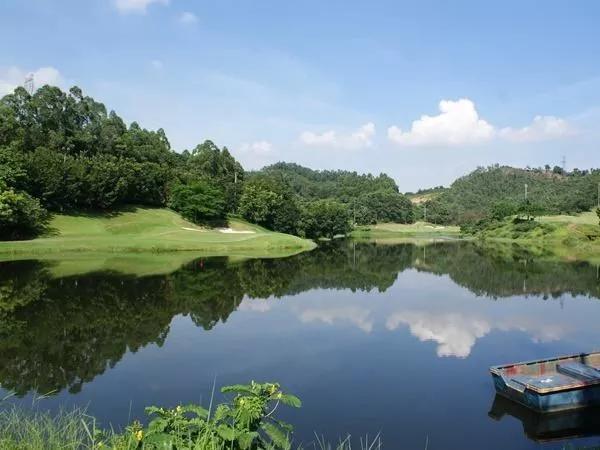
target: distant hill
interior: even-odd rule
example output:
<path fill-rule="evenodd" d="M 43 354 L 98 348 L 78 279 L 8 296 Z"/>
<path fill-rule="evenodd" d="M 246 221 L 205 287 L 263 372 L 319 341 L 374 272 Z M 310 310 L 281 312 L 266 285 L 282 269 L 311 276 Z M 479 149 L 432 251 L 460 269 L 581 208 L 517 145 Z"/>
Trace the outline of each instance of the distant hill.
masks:
<path fill-rule="evenodd" d="M 448 189 L 444 189 L 435 195 L 430 194 L 426 201 L 416 202 L 419 209 L 426 205 L 428 219 L 438 223 L 463 223 L 488 216 L 491 210 L 501 203 L 508 207 L 516 207 L 524 202 L 526 188 L 528 201 L 535 206 L 536 211 L 542 214 L 562 214 L 588 211 L 597 204 L 598 188 L 600 181 L 600 170 L 583 171 L 576 169 L 570 172 L 565 172 L 559 168 L 522 169 L 496 165 L 485 168 L 480 168 L 454 181 Z M 421 217 L 422 211 L 417 211 L 417 217 Z"/>
<path fill-rule="evenodd" d="M 297 195 L 306 200 L 312 200 L 333 198 L 345 203 L 349 203 L 354 199 L 363 195 L 379 191 L 390 191 L 398 193 L 398 187 L 392 178 L 383 173 L 376 176 L 369 174 L 359 174 L 355 172 L 340 170 L 315 170 L 293 163 L 280 162 L 266 167 L 255 173 L 259 173 L 280 176 L 289 184 Z"/>
<path fill-rule="evenodd" d="M 413 204 L 417 205 L 433 199 L 446 190 L 448 189 L 443 186 L 439 186 L 425 189 L 419 189 L 416 193 L 408 192 L 405 194 L 410 200 Z"/>

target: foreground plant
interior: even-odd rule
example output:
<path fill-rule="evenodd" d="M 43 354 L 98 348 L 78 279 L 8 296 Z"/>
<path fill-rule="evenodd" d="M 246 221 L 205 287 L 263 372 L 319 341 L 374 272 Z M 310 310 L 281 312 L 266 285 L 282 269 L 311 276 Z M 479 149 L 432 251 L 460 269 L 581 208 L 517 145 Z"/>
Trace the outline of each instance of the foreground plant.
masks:
<path fill-rule="evenodd" d="M 120 443 L 114 442 L 115 446 L 130 449 L 218 449 L 287 450 L 291 448 L 291 440 L 292 426 L 276 419 L 274 414 L 280 404 L 298 408 L 302 402 L 295 396 L 282 392 L 278 383 L 257 383 L 253 381 L 248 385 L 235 385 L 223 387 L 221 392 L 237 394 L 230 402 L 218 405 L 214 411 L 195 405 L 181 406 L 171 409 L 152 407 L 147 408 L 146 412 L 153 417 L 148 426 L 144 428 L 139 422 L 129 426 Z"/>

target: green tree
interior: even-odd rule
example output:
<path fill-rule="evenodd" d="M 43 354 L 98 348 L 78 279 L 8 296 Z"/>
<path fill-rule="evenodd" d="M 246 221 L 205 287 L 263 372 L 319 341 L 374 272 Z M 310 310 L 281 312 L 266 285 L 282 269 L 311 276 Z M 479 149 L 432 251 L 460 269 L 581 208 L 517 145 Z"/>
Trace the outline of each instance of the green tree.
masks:
<path fill-rule="evenodd" d="M 384 191 L 380 190 L 361 196 L 352 208 L 356 206 L 357 210 L 352 212 L 356 214 L 356 221 L 360 224 L 367 224 L 381 222 L 410 223 L 414 222 L 414 217 L 413 206 L 410 200 L 406 196 L 390 190 Z"/>
<path fill-rule="evenodd" d="M 223 193 L 219 188 L 206 181 L 198 181 L 190 185 L 177 185 L 172 190 L 168 205 L 172 209 L 180 213 L 183 217 L 196 223 L 201 223 L 216 220 L 223 219 L 226 214 L 225 201 Z"/>
<path fill-rule="evenodd" d="M 317 200 L 306 205 L 302 213 L 300 228 L 305 236 L 311 238 L 332 238 L 338 235 L 346 235 L 351 231 L 350 214 L 347 206 L 339 202 L 332 200 Z"/>
<path fill-rule="evenodd" d="M 245 219 L 275 231 L 293 234 L 297 233 L 300 210 L 296 197 L 286 183 L 279 177 L 261 175 L 255 176 L 245 183 L 240 200 L 239 212 Z"/>

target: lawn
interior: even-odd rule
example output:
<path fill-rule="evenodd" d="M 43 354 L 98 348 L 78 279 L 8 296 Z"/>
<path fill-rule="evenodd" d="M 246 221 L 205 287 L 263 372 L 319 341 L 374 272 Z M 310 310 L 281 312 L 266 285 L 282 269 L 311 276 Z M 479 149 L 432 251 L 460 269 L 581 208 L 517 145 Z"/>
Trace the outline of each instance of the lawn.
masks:
<path fill-rule="evenodd" d="M 224 228 L 207 228 L 194 225 L 172 211 L 165 209 L 140 207 L 114 213 L 96 214 L 63 215 L 57 214 L 51 220 L 48 233 L 36 239 L 25 241 L 0 242 L 0 259 L 12 259 L 17 255 L 21 260 L 24 255 L 52 257 L 69 253 L 99 253 L 105 255 L 132 253 L 159 253 L 179 251 L 187 251 L 208 256 L 217 255 L 251 256 L 279 256 L 312 249 L 315 243 L 290 235 L 272 232 L 238 219 L 231 219 Z"/>
<path fill-rule="evenodd" d="M 379 239 L 412 238 L 454 237 L 457 237 L 460 232 L 459 226 L 449 226 L 439 225 L 423 222 L 417 222 L 412 224 L 384 223 L 380 223 L 375 225 L 361 226 L 357 227 L 352 234 L 352 237 L 366 239 L 372 238 Z"/>

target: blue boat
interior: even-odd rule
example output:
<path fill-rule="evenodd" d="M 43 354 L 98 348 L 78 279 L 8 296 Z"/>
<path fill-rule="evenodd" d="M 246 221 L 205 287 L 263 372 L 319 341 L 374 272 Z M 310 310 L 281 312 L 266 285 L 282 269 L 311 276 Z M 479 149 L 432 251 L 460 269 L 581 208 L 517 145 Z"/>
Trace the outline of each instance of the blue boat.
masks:
<path fill-rule="evenodd" d="M 600 352 L 595 352 L 499 366 L 495 366 L 490 368 L 497 393 L 536 411 L 546 413 L 600 405 Z"/>

